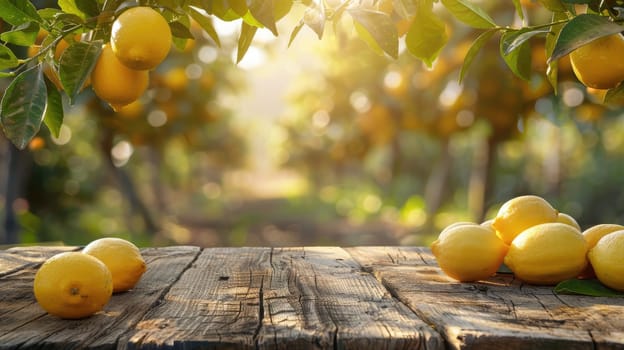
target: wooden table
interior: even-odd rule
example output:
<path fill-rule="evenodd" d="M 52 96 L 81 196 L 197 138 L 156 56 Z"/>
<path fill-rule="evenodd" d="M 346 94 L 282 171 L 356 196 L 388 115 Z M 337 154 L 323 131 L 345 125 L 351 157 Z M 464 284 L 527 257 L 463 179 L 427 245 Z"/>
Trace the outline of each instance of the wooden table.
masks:
<path fill-rule="evenodd" d="M 70 247 L 46 247 L 16 248 L 0 251 L 0 349 L 44 348 L 49 349 L 91 348 L 148 349 L 272 348 L 374 349 L 624 349 L 624 299 L 553 294 L 552 288 L 524 285 L 508 274 L 500 274 L 482 283 L 457 283 L 442 274 L 429 250 L 421 247 L 382 247 L 216 248 L 177 246 L 141 250 L 148 263 L 148 270 L 134 290 L 114 295 L 104 311 L 83 320 L 63 320 L 46 314 L 35 301 L 32 291 L 33 274 L 46 258 L 61 251 L 75 249 Z"/>

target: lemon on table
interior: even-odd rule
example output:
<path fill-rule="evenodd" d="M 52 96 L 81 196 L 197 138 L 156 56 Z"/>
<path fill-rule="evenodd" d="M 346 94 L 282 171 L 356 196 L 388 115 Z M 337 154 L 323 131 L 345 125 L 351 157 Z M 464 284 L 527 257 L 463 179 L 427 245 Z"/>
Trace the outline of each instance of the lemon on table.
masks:
<path fill-rule="evenodd" d="M 103 309 L 111 297 L 113 288 L 111 272 L 101 261 L 89 255 L 78 252 L 65 252 L 53 256 L 44 262 L 35 275 L 33 287 L 35 297 L 40 306 L 50 314 L 67 319 L 77 319 L 89 316 Z"/>
<path fill-rule="evenodd" d="M 566 213 L 559 212 L 558 214 L 557 221 L 558 222 L 570 225 L 577 229 L 577 230 L 581 231 L 581 228 L 575 218 L 570 215 Z"/>
<path fill-rule="evenodd" d="M 516 277 L 528 283 L 544 285 L 552 285 L 567 279 L 574 278 L 587 266 L 588 262 L 586 256 L 588 247 L 580 231 L 567 224 L 559 223 L 545 223 L 533 226 L 524 231 L 514 239 L 504 260 L 505 264 L 513 271 Z"/>
<path fill-rule="evenodd" d="M 485 279 L 493 275 L 497 270 L 501 264 L 507 250 L 507 247 L 492 230 L 473 223 L 474 224 L 462 224 L 445 230 L 439 235 L 438 239 L 431 244 L 431 250 L 435 257 L 441 269 L 450 277 L 462 282 L 475 281 Z"/>
<path fill-rule="evenodd" d="M 617 224 L 598 224 L 589 228 L 582 232 L 583 235 L 588 245 L 588 249 L 592 249 L 601 238 L 610 233 L 621 230 L 624 230 L 624 226 Z M 578 277 L 582 279 L 596 278 L 591 262 L 590 262 L 586 268 L 580 273 Z"/>
<path fill-rule="evenodd" d="M 620 230 L 624 230 L 624 226 L 617 224 L 598 224 L 589 228 L 582 232 L 585 239 L 588 244 L 589 249 L 593 248 L 600 239 L 606 235 Z"/>
<path fill-rule="evenodd" d="M 95 257 L 102 261 L 108 268 L 111 271 L 113 284 L 113 292 L 127 291 L 133 288 L 146 270 L 146 264 L 138 248 L 132 242 L 119 238 L 111 237 L 107 237 L 93 241 L 83 248 L 82 252 Z"/>
<path fill-rule="evenodd" d="M 512 199 L 506 202 L 502 205 L 493 221 L 492 226 L 505 244 L 511 244 L 514 238 L 527 228 L 540 224 L 550 222 L 556 222 L 558 218 L 558 211 L 551 206 L 546 200 L 541 197 L 533 195 L 524 195 Z"/>
<path fill-rule="evenodd" d="M 111 43 L 113 51 L 118 59 L 126 66 L 132 69 L 139 70 L 151 70 L 155 68 L 165 59 L 169 52 L 172 44 L 172 34 L 167 20 L 157 11 L 150 7 L 144 6 L 137 6 L 128 9 L 119 15 L 119 16 L 113 23 L 111 31 Z"/>
<path fill-rule="evenodd" d="M 624 291 L 624 229 L 610 233 L 599 239 L 595 246 L 589 250 L 588 257 L 592 265 L 597 278 L 603 284 L 613 289 L 620 291 Z"/>

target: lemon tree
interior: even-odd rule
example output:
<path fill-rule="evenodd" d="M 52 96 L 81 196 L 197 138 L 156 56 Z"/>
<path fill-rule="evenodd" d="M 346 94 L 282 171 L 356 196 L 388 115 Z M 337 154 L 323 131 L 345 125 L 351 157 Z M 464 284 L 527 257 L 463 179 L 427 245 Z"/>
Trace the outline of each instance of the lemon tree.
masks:
<path fill-rule="evenodd" d="M 76 103 L 102 51 L 102 46 L 113 39 L 113 50 L 131 60 L 129 52 L 136 50 L 124 46 L 134 40 L 120 40 L 117 45 L 120 19 L 134 7 L 151 8 L 166 20 L 175 47 L 182 50 L 193 37 L 189 29 L 192 22 L 198 23 L 207 36 L 211 37 L 216 45 L 220 45 L 219 34 L 212 23 L 213 18 L 240 23 L 237 57 L 238 62 L 244 57 L 259 28 L 266 28 L 275 35 L 289 35 L 291 43 L 304 28 L 311 29 L 322 40 L 327 27 L 343 27 L 346 22 L 373 51 L 394 58 L 399 54 L 399 41 L 404 40 L 408 53 L 431 67 L 450 39 L 445 18 L 450 17 L 479 32 L 465 58 L 458 79 L 462 80 L 482 48 L 492 40 L 499 40 L 500 52 L 510 71 L 528 81 L 531 69 L 530 41 L 546 38 L 545 55 L 548 59 L 547 78 L 556 90 L 559 60 L 572 52 L 601 38 L 620 33 L 624 28 L 619 22 L 621 1 L 583 0 L 538 0 L 552 15 L 550 21 L 534 24 L 532 19 L 526 17 L 526 8 L 534 3 L 512 0 L 519 21 L 510 18 L 508 23 L 499 23 L 487 12 L 491 4 L 466 0 L 345 0 L 339 1 L 243 0 L 204 1 L 142 0 L 138 1 L 108 0 L 83 1 L 73 0 L 58 0 L 58 8 L 37 9 L 30 0 L 0 0 L 0 18 L 4 23 L 0 37 L 0 74 L 6 85 L 0 105 L 0 124 L 5 135 L 20 149 L 24 149 L 44 124 L 57 135 L 63 122 L 63 97 L 67 97 L 70 103 Z M 169 35 L 158 35 L 159 40 L 152 40 L 159 49 L 137 50 L 151 53 L 147 64 L 141 57 L 133 68 L 152 69 L 168 46 Z M 292 12 L 302 17 L 288 33 L 278 33 L 277 22 Z M 30 57 L 21 57 L 17 48 L 33 46 L 41 29 L 48 33 L 41 43 L 39 51 Z M 45 72 L 49 67 L 59 78 L 62 92 L 56 86 Z M 59 58 L 53 54 L 64 39 L 70 43 Z M 621 89 L 617 84 L 605 97 L 610 100 L 619 94 Z"/>

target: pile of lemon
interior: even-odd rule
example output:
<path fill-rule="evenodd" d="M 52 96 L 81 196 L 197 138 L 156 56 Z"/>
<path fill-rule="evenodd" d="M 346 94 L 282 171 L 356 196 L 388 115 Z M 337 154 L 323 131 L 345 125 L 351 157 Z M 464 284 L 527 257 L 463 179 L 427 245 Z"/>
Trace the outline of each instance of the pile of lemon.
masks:
<path fill-rule="evenodd" d="M 132 242 L 118 238 L 108 237 L 92 241 L 79 252 L 66 252 L 57 254 L 46 260 L 38 270 L 35 276 L 33 286 L 35 297 L 40 306 L 50 314 L 67 319 L 77 319 L 87 317 L 103 309 L 111 298 L 113 293 L 127 291 L 133 288 L 146 270 L 146 264 L 138 248 Z"/>
<path fill-rule="evenodd" d="M 108 103 L 115 111 L 135 101 L 144 93 L 148 86 L 149 80 L 149 71 L 154 69 L 165 59 L 169 52 L 172 44 L 172 34 L 167 20 L 156 10 L 147 6 L 138 6 L 129 8 L 120 14 L 114 21 L 112 25 L 110 43 L 105 44 L 90 77 L 93 90 L 97 96 Z"/>
<path fill-rule="evenodd" d="M 463 282 L 483 280 L 495 274 L 503 262 L 520 280 L 531 284 L 544 285 L 553 285 L 568 279 L 597 277 L 600 282 L 615 290 L 624 291 L 624 226 L 613 224 L 600 224 L 582 231 L 575 219 L 569 215 L 559 212 L 540 196 L 527 195 L 514 198 L 504 203 L 497 213 L 496 217 L 481 224 L 466 222 L 455 223 L 445 228 L 431 245 L 431 249 L 441 269 L 450 277 Z"/>

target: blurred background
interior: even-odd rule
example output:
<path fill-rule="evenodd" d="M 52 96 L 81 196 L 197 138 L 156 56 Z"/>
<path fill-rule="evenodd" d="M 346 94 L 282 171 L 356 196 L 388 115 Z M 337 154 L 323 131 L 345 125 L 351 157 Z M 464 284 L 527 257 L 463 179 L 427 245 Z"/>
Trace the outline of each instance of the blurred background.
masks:
<path fill-rule="evenodd" d="M 222 41 L 220 48 L 197 28 L 185 50 L 174 50 L 152 75 L 149 91 L 137 102 L 115 114 L 87 89 L 74 106 L 68 106 L 60 136 L 54 139 L 44 127 L 25 151 L 17 151 L 0 133 L 0 245 L 42 243 L 81 245 L 101 236 L 120 236 L 143 246 L 193 244 L 202 246 L 381 245 L 428 245 L 446 225 L 459 221 L 481 222 L 493 217 L 502 202 L 520 194 L 540 194 L 559 210 L 575 217 L 583 229 L 598 223 L 623 223 L 624 206 L 624 115 L 620 105 L 601 105 L 601 91 L 588 90 L 576 80 L 564 58 L 560 63 L 558 95 L 546 80 L 545 43 L 533 38 L 533 76 L 529 82 L 516 79 L 501 60 L 496 36 L 477 58 L 460 85 L 459 72 L 468 48 L 479 33 L 453 21 L 442 12 L 451 39 L 431 69 L 402 49 L 398 60 L 377 54 L 356 37 L 351 22 L 325 28 L 322 40 L 305 27 L 289 47 L 287 39 L 303 13 L 295 9 L 278 24 L 279 37 L 260 29 L 245 58 L 236 65 L 236 44 L 241 23 L 213 20 Z M 499 23 L 513 23 L 515 14 L 512 2 L 481 2 Z M 526 0 L 529 21 L 546 22 L 549 15 L 538 5 Z M 404 35 L 410 23 L 398 23 L 399 34 Z"/>

